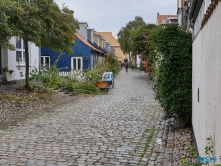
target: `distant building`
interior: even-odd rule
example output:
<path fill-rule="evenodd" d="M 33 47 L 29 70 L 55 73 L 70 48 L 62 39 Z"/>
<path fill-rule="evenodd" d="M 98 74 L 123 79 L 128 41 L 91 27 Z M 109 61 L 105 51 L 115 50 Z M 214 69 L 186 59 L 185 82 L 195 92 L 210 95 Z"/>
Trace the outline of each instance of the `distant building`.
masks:
<path fill-rule="evenodd" d="M 115 54 L 117 57 L 118 61 L 122 61 L 123 63 L 124 59 L 128 58 L 127 57 L 126 54 L 124 54 L 120 47 L 120 45 L 116 38 L 115 39 L 112 35 L 112 32 L 94 32 L 97 34 L 101 36 L 106 39 L 106 41 L 110 43 L 115 50 Z"/>
<path fill-rule="evenodd" d="M 171 24 L 178 24 L 178 15 L 160 15 L 158 12 L 157 15 L 156 25 Z"/>
<path fill-rule="evenodd" d="M 178 19 L 178 23 L 184 31 L 188 31 L 186 32 L 190 31 L 190 26 L 189 28 L 190 23 L 189 18 L 188 20 L 190 5 L 190 0 L 177 0 L 177 11 Z"/>

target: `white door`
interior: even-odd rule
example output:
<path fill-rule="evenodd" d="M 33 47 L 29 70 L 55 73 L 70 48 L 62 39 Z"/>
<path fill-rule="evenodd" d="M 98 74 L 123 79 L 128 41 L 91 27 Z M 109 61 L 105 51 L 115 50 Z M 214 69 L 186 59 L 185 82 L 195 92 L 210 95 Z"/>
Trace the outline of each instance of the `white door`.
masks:
<path fill-rule="evenodd" d="M 83 68 L 83 64 L 82 57 L 72 57 L 71 60 L 71 69 L 74 70 L 82 70 Z"/>

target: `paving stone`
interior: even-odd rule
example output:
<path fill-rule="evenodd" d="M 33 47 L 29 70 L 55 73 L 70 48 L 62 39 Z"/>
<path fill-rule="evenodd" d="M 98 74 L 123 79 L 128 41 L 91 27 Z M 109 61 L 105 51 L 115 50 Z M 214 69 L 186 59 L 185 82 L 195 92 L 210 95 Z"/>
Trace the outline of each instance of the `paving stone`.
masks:
<path fill-rule="evenodd" d="M 46 111 L 38 115 L 33 115 L 16 125 L 12 126 L 0 131 L 0 163 L 4 165 L 45 165 L 49 166 L 56 165 L 123 165 L 146 165 L 159 164 L 164 158 L 170 161 L 174 158 L 174 153 L 183 155 L 183 152 L 191 146 L 192 134 L 190 130 L 184 130 L 173 133 L 171 126 L 175 124 L 175 120 L 164 120 L 164 115 L 160 105 L 155 99 L 155 94 L 152 88 L 152 84 L 147 73 L 129 69 L 127 75 L 123 69 L 115 79 L 115 89 L 109 89 L 108 93 L 91 97 L 78 97 L 67 103 L 49 109 L 51 111 Z M 146 153 L 144 150 L 149 136 L 155 127 L 151 143 L 148 145 Z M 177 152 L 173 151 L 176 146 Z M 181 156 L 176 155 L 176 159 Z M 184 140 L 179 139 L 184 138 Z"/>
<path fill-rule="evenodd" d="M 163 163 L 163 166 L 171 166 L 171 163 L 170 162 L 167 162 Z"/>

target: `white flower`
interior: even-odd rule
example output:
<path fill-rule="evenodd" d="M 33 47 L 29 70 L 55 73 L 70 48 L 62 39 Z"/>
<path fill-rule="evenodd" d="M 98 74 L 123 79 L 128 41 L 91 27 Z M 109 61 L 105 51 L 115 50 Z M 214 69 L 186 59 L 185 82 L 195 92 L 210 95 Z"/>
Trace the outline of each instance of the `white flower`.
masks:
<path fill-rule="evenodd" d="M 210 136 L 213 134 L 213 131 L 210 131 L 206 134 Z"/>

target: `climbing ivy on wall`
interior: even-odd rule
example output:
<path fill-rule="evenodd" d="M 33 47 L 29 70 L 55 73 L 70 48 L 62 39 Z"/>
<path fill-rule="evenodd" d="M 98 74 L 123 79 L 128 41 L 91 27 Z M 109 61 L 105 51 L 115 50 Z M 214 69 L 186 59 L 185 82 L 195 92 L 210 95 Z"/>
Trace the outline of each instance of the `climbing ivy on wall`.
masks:
<path fill-rule="evenodd" d="M 183 122 L 187 123 L 191 122 L 192 104 L 192 41 L 191 34 L 186 32 L 182 31 L 180 27 L 176 25 L 168 25 L 158 30 L 151 38 L 151 42 L 154 50 L 152 53 L 157 57 L 158 55 L 158 60 L 155 60 L 155 63 L 158 63 L 157 67 L 158 71 L 156 76 L 159 87 L 156 97 L 160 102 L 166 113 L 166 118 L 170 118 L 173 117 Z"/>

